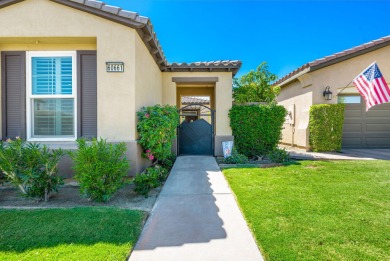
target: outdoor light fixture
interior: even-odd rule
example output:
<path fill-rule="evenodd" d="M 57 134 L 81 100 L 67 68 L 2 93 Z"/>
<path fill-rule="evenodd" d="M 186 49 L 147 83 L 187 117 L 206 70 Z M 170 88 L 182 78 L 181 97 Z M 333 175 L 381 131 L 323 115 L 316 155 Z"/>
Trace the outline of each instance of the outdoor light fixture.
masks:
<path fill-rule="evenodd" d="M 327 100 L 332 100 L 332 92 L 330 90 L 330 86 L 327 86 L 324 91 L 323 94 L 323 95 L 326 101 Z"/>

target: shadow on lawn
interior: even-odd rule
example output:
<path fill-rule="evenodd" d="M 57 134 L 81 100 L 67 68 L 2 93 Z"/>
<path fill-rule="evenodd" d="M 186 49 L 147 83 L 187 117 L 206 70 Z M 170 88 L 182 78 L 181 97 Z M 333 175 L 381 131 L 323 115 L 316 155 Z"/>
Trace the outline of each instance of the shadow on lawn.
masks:
<path fill-rule="evenodd" d="M 281 167 L 286 167 L 294 165 L 302 165 L 299 161 L 295 160 L 291 160 L 291 161 L 283 163 L 282 163 Z"/>
<path fill-rule="evenodd" d="M 75 245 L 86 245 L 91 246 L 98 243 L 105 243 L 119 245 L 130 243 L 134 245 L 141 231 L 143 222 L 145 218 L 145 213 L 138 211 L 125 210 L 112 208 L 74 208 L 72 209 L 50 209 L 28 210 L 0 210 L 0 252 L 16 252 L 20 253 L 30 250 L 42 248 L 52 248 L 57 246 L 70 244 Z"/>

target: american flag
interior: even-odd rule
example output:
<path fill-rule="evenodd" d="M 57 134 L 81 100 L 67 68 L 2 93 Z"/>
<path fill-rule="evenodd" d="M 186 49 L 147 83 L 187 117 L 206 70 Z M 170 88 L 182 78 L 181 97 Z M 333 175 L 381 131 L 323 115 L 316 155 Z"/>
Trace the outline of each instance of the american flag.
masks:
<path fill-rule="evenodd" d="M 353 82 L 362 96 L 363 96 L 366 101 L 366 109 L 367 111 L 373 106 L 381 104 L 390 102 L 390 91 L 389 87 L 386 82 L 375 61 L 374 63 L 356 77 Z"/>

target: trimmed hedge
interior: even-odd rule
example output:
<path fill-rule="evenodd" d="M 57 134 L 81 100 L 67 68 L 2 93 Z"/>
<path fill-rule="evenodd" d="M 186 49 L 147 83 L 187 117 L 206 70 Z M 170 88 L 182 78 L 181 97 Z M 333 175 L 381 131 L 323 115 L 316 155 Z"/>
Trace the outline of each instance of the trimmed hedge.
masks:
<path fill-rule="evenodd" d="M 247 156 L 250 157 L 258 156 L 267 154 L 276 148 L 281 138 L 281 134 L 287 111 L 283 106 L 272 104 L 270 105 L 250 105 L 252 106 L 237 105 L 233 106 L 229 113 L 230 123 L 235 139 L 235 146 L 238 152 Z"/>
<path fill-rule="evenodd" d="M 345 104 L 320 104 L 311 106 L 310 111 L 310 120 L 309 127 L 310 131 L 309 140 L 310 145 L 313 151 L 317 152 L 322 151 L 340 151 L 342 142 L 342 132 L 343 128 L 344 118 Z"/>

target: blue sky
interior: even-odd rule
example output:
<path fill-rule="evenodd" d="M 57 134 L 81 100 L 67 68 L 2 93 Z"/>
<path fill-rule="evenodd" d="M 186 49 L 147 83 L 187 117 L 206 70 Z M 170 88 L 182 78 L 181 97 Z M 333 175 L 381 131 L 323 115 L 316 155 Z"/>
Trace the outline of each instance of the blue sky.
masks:
<path fill-rule="evenodd" d="M 390 34 L 390 0 L 343 1 L 327 0 L 297 1 L 227 0 L 104 0 L 108 4 L 121 7 L 122 9 L 134 11 L 151 19 L 158 37 L 169 62 L 185 62 L 236 59 L 243 61 L 243 65 L 237 77 L 255 68 L 263 61 L 268 62 L 271 71 L 281 77 L 298 67 L 308 62 L 370 41 Z"/>

